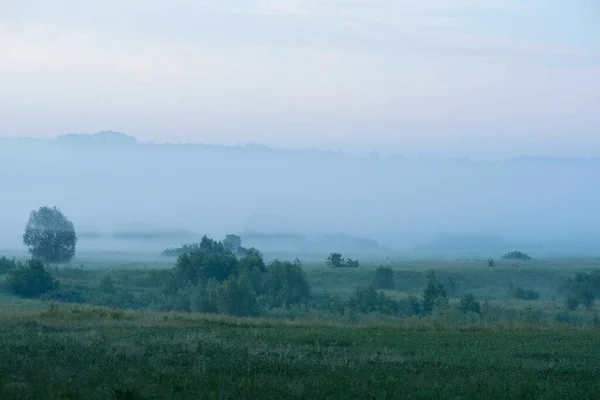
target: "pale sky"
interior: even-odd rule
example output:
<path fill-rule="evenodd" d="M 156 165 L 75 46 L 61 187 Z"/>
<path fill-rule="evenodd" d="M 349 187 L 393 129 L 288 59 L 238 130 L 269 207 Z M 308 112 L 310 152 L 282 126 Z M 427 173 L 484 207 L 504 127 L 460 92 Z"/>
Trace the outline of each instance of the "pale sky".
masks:
<path fill-rule="evenodd" d="M 185 141 L 229 144 L 255 142 L 275 145 L 401 151 L 413 147 L 425 152 L 512 154 L 600 155 L 600 4 L 595 0 L 319 0 L 242 1 L 164 0 L 0 0 L 0 136 L 27 136 L 48 138 L 71 132 L 123 131 L 143 141 Z"/>

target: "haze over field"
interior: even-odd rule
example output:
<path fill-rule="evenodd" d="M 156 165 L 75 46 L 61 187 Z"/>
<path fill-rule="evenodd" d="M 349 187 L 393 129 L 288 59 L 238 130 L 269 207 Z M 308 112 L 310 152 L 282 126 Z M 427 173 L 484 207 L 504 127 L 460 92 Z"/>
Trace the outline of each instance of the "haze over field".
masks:
<path fill-rule="evenodd" d="M 93 236 L 97 232 L 183 230 L 215 236 L 252 229 L 261 232 L 293 232 L 316 236 L 333 232 L 372 238 L 395 250 L 409 249 L 433 239 L 431 250 L 451 245 L 446 233 L 463 235 L 462 242 L 481 240 L 495 249 L 525 242 L 532 248 L 586 254 L 599 248 L 598 179 L 600 175 L 600 36 L 598 4 L 587 1 L 498 0 L 406 1 L 260 1 L 236 2 L 109 0 L 98 2 L 24 0 L 0 3 L 0 137 L 0 177 L 2 192 L 0 247 L 20 247 L 20 236 L 29 211 L 41 205 L 58 205 L 74 222 L 79 232 Z M 140 141 L 117 135 L 118 145 L 72 144 L 76 137 L 54 140 L 65 132 L 97 132 L 107 129 L 126 132 Z M 214 147 L 187 145 L 156 145 L 151 143 L 265 144 L 271 147 Z M 313 148 L 332 151 L 281 151 L 273 148 Z M 18 136 L 38 139 L 16 142 Z M 183 233 L 173 241 L 187 240 Z"/>
<path fill-rule="evenodd" d="M 594 184 L 600 176 L 600 159 L 562 159 L 518 158 L 501 161 L 447 160 L 436 158 L 382 157 L 350 157 L 331 152 L 280 150 L 258 146 L 218 147 L 195 145 L 159 145 L 139 143 L 123 135 L 105 133 L 95 136 L 66 136 L 57 141 L 21 140 L 2 140 L 0 148 L 0 177 L 4 190 L 2 243 L 4 248 L 18 245 L 28 212 L 44 204 L 57 205 L 71 218 L 80 233 L 149 232 L 174 232 L 183 230 L 220 237 L 229 232 L 252 230 L 265 233 L 287 232 L 317 235 L 338 233 L 375 238 L 395 249 L 409 249 L 442 233 L 466 234 L 471 237 L 497 235 L 510 239 L 528 240 L 533 245 L 555 241 L 587 247 L 598 243 L 600 215 L 596 210 L 600 189 Z M 498 246 L 502 238 L 492 238 L 486 246 Z M 181 236 L 173 239 L 177 245 L 186 238 Z M 101 138 L 110 140 L 102 145 Z"/>

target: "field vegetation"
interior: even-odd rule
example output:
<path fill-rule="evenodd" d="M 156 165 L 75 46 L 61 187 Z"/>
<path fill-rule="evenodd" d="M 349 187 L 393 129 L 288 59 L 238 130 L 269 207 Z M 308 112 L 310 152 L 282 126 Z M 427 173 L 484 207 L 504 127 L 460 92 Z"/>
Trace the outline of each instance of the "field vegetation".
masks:
<path fill-rule="evenodd" d="M 522 252 L 512 252 L 498 260 L 423 260 L 371 263 L 348 259 L 334 252 L 320 263 L 303 263 L 300 259 L 266 261 L 258 249 L 243 247 L 237 235 L 228 235 L 222 242 L 205 237 L 200 242 L 169 250 L 160 263 L 99 262 L 58 264 L 71 259 L 70 246 L 65 257 L 59 257 L 39 239 L 30 261 L 0 257 L 0 399 L 43 399 L 320 398 L 596 398 L 600 392 L 598 335 L 600 324 L 596 300 L 600 293 L 600 259 L 550 260 L 534 259 Z"/>

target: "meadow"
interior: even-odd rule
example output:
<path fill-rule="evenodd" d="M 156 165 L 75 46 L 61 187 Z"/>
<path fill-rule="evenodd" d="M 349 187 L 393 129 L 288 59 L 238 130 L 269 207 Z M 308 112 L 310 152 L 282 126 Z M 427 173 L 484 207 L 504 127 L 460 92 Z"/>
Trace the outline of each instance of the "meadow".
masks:
<path fill-rule="evenodd" d="M 523 262 L 499 261 L 491 268 L 485 260 L 419 260 L 385 263 L 394 273 L 395 288 L 382 291 L 387 297 L 401 301 L 411 296 L 420 298 L 433 269 L 437 280 L 448 286 L 448 300 L 426 315 L 366 312 L 356 305 L 356 288 L 371 286 L 379 264 L 361 265 L 358 269 L 328 268 L 319 263 L 302 265 L 313 294 L 309 304 L 274 308 L 255 317 L 236 317 L 182 310 L 170 303 L 158 304 L 167 271 L 173 268 L 174 260 L 160 259 L 139 262 L 111 257 L 111 261 L 87 259 L 85 266 L 47 267 L 58 280 L 64 293 L 78 293 L 79 299 L 28 299 L 12 294 L 5 276 L 0 275 L 0 399 L 161 399 L 348 398 L 367 399 L 438 398 L 593 399 L 600 393 L 600 324 L 597 306 L 567 310 L 559 287 L 578 272 L 591 272 L 600 268 L 600 259 L 538 260 Z M 458 305 L 464 293 L 473 293 L 482 306 L 479 313 L 461 313 Z M 539 298 L 524 300 L 510 296 L 510 284 L 537 291 Z M 332 312 L 328 302 L 334 297 L 345 303 L 341 312 Z"/>

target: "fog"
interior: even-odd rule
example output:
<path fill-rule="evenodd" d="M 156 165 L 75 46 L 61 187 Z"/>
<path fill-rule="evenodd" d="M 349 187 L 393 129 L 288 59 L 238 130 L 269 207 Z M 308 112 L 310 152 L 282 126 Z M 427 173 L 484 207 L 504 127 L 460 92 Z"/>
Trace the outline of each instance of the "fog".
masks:
<path fill-rule="evenodd" d="M 58 206 L 73 222 L 81 237 L 80 248 L 94 248 L 94 236 L 113 237 L 102 242 L 104 247 L 161 250 L 164 245 L 178 245 L 205 233 L 217 239 L 230 232 L 296 233 L 313 237 L 338 233 L 374 239 L 393 251 L 409 251 L 424 247 L 444 252 L 440 238 L 456 235 L 466 238 L 491 237 L 494 243 L 508 246 L 522 244 L 547 252 L 560 250 L 563 254 L 592 254 L 600 241 L 600 213 L 596 210 L 599 196 L 600 159 L 561 159 L 517 158 L 500 161 L 480 161 L 376 156 L 357 158 L 334 152 L 282 150 L 258 146 L 219 147 L 215 146 L 128 143 L 125 137 L 116 136 L 116 142 L 94 143 L 64 137 L 60 140 L 0 139 L 0 181 L 2 189 L 0 245 L 1 249 L 20 249 L 22 233 L 30 211 L 43 205 Z M 118 232 L 164 232 L 171 238 L 154 243 L 150 240 L 125 243 L 113 236 Z"/>

